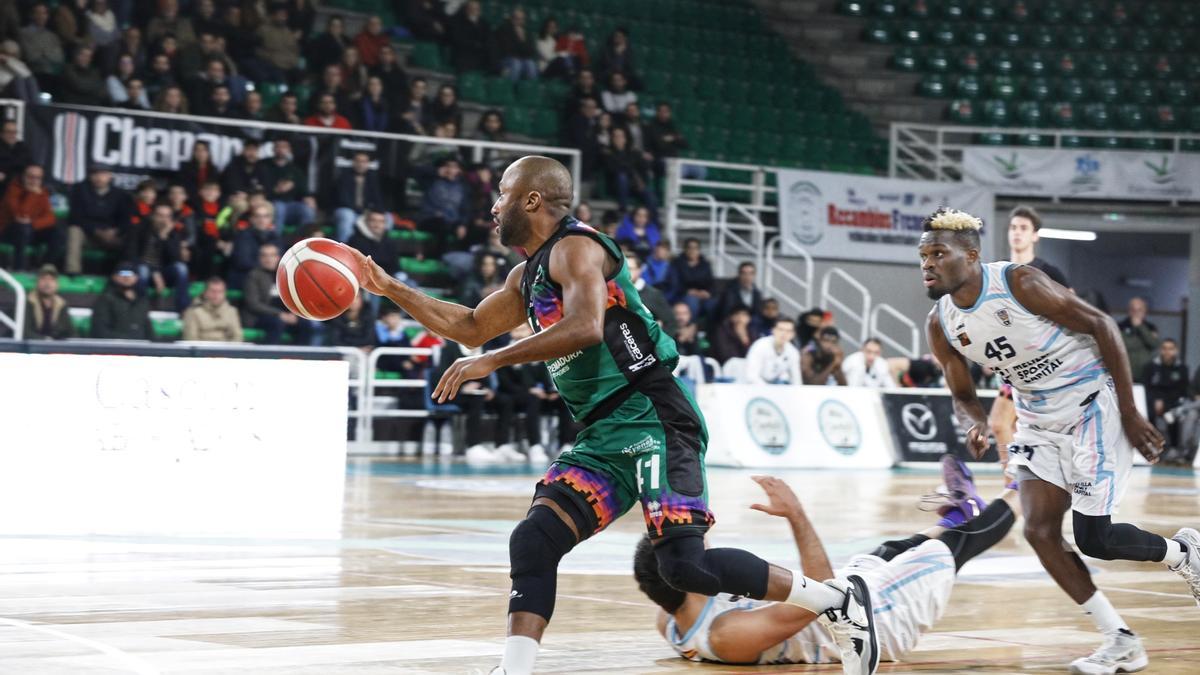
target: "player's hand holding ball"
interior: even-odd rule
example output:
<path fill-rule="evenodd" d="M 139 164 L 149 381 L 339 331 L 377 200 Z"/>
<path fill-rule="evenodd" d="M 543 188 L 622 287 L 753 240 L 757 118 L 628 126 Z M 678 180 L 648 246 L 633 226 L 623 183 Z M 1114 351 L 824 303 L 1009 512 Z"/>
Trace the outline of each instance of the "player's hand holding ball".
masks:
<path fill-rule="evenodd" d="M 966 435 L 965 441 L 968 450 L 976 460 L 982 459 L 989 446 L 988 429 L 987 425 L 976 424 L 969 429 Z"/>
<path fill-rule="evenodd" d="M 387 285 L 391 280 L 390 275 L 370 257 L 350 247 L 346 247 L 354 259 L 358 282 L 363 289 L 377 295 L 384 295 Z"/>
<path fill-rule="evenodd" d="M 1123 430 L 1128 440 L 1143 456 L 1150 463 L 1156 463 L 1161 455 L 1164 445 L 1164 439 L 1157 429 L 1152 426 L 1140 413 L 1134 410 L 1122 413 L 1121 418 Z"/>

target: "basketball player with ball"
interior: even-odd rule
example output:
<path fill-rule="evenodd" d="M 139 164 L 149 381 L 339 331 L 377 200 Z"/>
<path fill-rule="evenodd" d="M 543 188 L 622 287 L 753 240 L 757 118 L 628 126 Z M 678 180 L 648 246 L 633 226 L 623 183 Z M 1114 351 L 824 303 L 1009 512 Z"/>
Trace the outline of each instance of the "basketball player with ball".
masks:
<path fill-rule="evenodd" d="M 977 459 L 987 450 L 988 418 L 976 396 L 968 361 L 994 368 L 1012 388 L 1018 427 L 1009 449 L 1008 469 L 1019 482 L 1021 509 L 1026 520 L 1024 534 L 1048 573 L 1094 621 L 1105 643 L 1091 655 L 1072 662 L 1071 673 L 1100 674 L 1141 671 L 1149 662 L 1141 642 L 1091 580 L 1087 566 L 1062 538 L 1062 518 L 1071 509 L 1075 543 L 1084 554 L 1100 559 L 1161 562 L 1184 579 L 1200 603 L 1200 532 L 1185 527 L 1169 539 L 1125 523 L 1111 522 L 1125 490 L 1135 448 L 1151 463 L 1157 460 L 1164 439 L 1135 408 L 1130 367 L 1118 328 L 1112 318 L 1083 301 L 1034 266 L 1004 262 L 985 263 L 980 259 L 982 221 L 969 214 L 944 207 L 926 218 L 918 249 L 924 286 L 935 305 L 927 320 L 927 337 L 933 353 L 942 366 L 958 414 L 970 422 L 966 444 Z"/>
<path fill-rule="evenodd" d="M 528 321 L 535 333 L 502 349 L 459 359 L 447 370 L 432 393 L 440 403 L 454 398 L 463 382 L 483 378 L 502 366 L 545 360 L 556 387 L 575 418 L 585 424 L 573 449 L 558 458 L 535 488 L 531 509 L 512 531 L 509 544 L 512 583 L 508 609 L 508 629 L 502 662 L 492 673 L 523 675 L 532 673 L 541 638 L 554 610 L 558 562 L 573 548 L 640 502 L 662 578 L 678 590 L 712 596 L 722 593 L 791 603 L 817 614 L 834 635 L 846 673 L 867 674 L 875 671 L 879 658 L 870 598 L 862 577 L 854 575 L 821 583 L 735 548 L 705 549 L 704 534 L 714 522 L 708 506 L 704 462 L 707 434 L 701 411 L 671 372 L 678 358 L 674 340 L 663 332 L 643 304 L 631 280 L 622 252 L 611 239 L 569 216 L 573 193 L 571 175 L 561 163 L 545 157 L 529 156 L 515 161 L 503 174 L 492 213 L 503 245 L 524 249 L 529 258 L 511 271 L 503 288 L 484 298 L 475 309 L 438 300 L 395 281 L 372 260 L 354 251 L 361 287 L 387 297 L 435 334 L 473 348 Z"/>

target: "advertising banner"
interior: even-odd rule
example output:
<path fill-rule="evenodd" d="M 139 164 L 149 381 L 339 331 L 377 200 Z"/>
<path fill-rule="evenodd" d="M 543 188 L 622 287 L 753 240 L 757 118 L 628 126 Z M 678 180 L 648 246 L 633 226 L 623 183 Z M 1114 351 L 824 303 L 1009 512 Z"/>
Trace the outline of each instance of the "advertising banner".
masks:
<path fill-rule="evenodd" d="M 0 353 L 0 372 L 5 373 L 0 402 L 6 422 L 0 430 L 0 530 L 10 534 L 155 534 L 169 536 L 339 537 L 345 476 L 348 367 L 343 361 L 14 354 Z"/>
<path fill-rule="evenodd" d="M 1164 152 L 994 147 L 967 147 L 963 153 L 963 180 L 968 183 L 993 188 L 997 194 L 1025 196 L 1168 201 L 1200 201 L 1200 155 Z"/>
<path fill-rule="evenodd" d="M 49 181 L 69 185 L 86 179 L 88 166 L 103 163 L 114 171 L 114 183 L 122 189 L 133 190 L 139 182 L 151 178 L 167 183 L 176 178 L 179 168 L 190 159 L 196 141 L 208 142 L 215 166 L 221 170 L 242 151 L 245 140 L 252 138 L 261 142 L 260 158 L 272 157 L 274 138 L 290 139 L 295 163 L 307 169 L 309 193 L 328 198 L 337 170 L 350 166 L 354 152 L 365 151 L 372 157 L 372 169 L 401 181 L 405 175 L 410 143 L 371 136 L 306 133 L 303 128 L 284 126 L 268 130 L 262 125 L 246 121 L 191 117 L 157 116 L 131 111 L 54 105 L 25 107 L 25 139 L 39 164 L 47 168 Z M 395 199 L 401 190 L 384 183 L 384 193 Z"/>
<path fill-rule="evenodd" d="M 966 211 L 982 219 L 986 230 L 994 213 L 994 197 L 990 189 L 958 183 L 932 182 L 814 171 L 778 170 L 778 180 L 781 233 L 816 257 L 852 260 L 909 263 L 915 264 L 923 219 L 943 205 Z M 984 236 L 984 259 L 991 259 L 989 237 Z"/>
<path fill-rule="evenodd" d="M 706 459 L 709 465 L 762 468 L 886 468 L 894 465 L 894 456 L 890 446 L 876 389 L 812 386 L 712 384 L 700 388 L 696 396 L 707 421 L 710 437 Z"/>
<path fill-rule="evenodd" d="M 891 434 L 901 461 L 914 462 L 938 462 L 943 454 L 951 452 L 967 461 L 976 461 L 967 450 L 964 442 L 966 431 L 955 414 L 951 396 L 946 391 L 914 389 L 910 390 L 885 392 L 881 395 Z M 979 391 L 978 396 L 985 409 L 989 411 L 996 395 L 996 391 Z M 982 461 L 993 462 L 999 460 L 994 442 Z"/>

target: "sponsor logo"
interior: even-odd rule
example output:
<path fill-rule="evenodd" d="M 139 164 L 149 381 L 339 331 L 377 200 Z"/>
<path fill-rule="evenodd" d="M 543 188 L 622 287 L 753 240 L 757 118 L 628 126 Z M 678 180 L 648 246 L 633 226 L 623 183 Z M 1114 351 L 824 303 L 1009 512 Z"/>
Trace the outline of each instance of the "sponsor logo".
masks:
<path fill-rule="evenodd" d="M 956 338 L 962 347 L 966 347 L 972 344 L 972 343 L 967 334 L 964 332 L 957 335 Z"/>
<path fill-rule="evenodd" d="M 912 403 L 904 405 L 901 411 L 901 421 L 906 431 L 914 438 L 920 441 L 929 441 L 937 435 L 938 427 L 934 414 L 930 408 L 922 403 Z"/>
<path fill-rule="evenodd" d="M 797 240 L 803 245 L 814 245 L 822 239 L 824 232 L 822 194 L 815 184 L 805 181 L 799 181 L 792 184 L 788 191 L 789 216 L 793 225 L 792 230 Z"/>
<path fill-rule="evenodd" d="M 832 400 L 827 400 L 818 407 L 818 424 L 825 441 L 838 453 L 848 456 L 855 454 L 861 446 L 862 440 L 861 429 L 857 420 L 850 408 L 840 401 Z"/>
<path fill-rule="evenodd" d="M 547 363 L 547 368 L 551 377 L 556 377 L 568 371 L 570 362 L 582 354 L 582 350 L 580 350 L 554 360 Z"/>
<path fill-rule="evenodd" d="M 1093 492 L 1093 484 L 1089 481 L 1081 481 L 1073 484 L 1073 493 L 1080 496 L 1092 496 Z"/>
<path fill-rule="evenodd" d="M 1143 165 L 1150 170 L 1150 181 L 1158 185 L 1164 185 L 1174 182 L 1174 174 L 1173 169 L 1170 165 L 1170 157 L 1167 155 L 1162 155 L 1161 162 L 1155 163 L 1148 161 L 1143 161 Z"/>
<path fill-rule="evenodd" d="M 858 196 L 854 188 L 847 188 L 847 201 L 852 204 L 859 205 L 867 205 L 867 200 Z"/>
<path fill-rule="evenodd" d="M 1089 152 L 1075 157 L 1074 174 L 1070 182 L 1070 188 L 1073 193 L 1093 192 L 1099 189 L 1101 185 L 1100 169 L 1101 165 L 1099 160 Z"/>
<path fill-rule="evenodd" d="M 622 449 L 621 454 L 629 456 L 635 456 L 643 454 L 655 452 L 659 447 L 659 442 L 651 436 L 646 435 L 643 439 Z"/>
<path fill-rule="evenodd" d="M 660 501 L 652 500 L 644 504 L 649 518 L 656 520 L 662 520 L 663 515 Z"/>
<path fill-rule="evenodd" d="M 630 355 L 635 361 L 639 361 L 645 358 L 637 343 L 636 339 L 633 335 L 628 324 L 623 322 L 620 327 L 626 349 Z"/>
<path fill-rule="evenodd" d="M 1015 180 L 1021 177 L 1022 171 L 1019 165 L 1020 161 L 1017 154 L 1013 151 L 1007 159 L 997 155 L 993 155 L 992 159 L 995 164 L 995 168 L 1000 175 L 1007 180 Z"/>
<path fill-rule="evenodd" d="M 745 419 L 749 435 L 761 449 L 772 455 L 780 455 L 785 452 L 790 444 L 790 429 L 782 410 L 773 402 L 764 398 L 753 398 L 747 404 L 745 412 Z"/>
<path fill-rule="evenodd" d="M 996 318 L 1001 322 L 1003 326 L 1011 326 L 1011 319 L 1007 309 L 1000 309 L 995 312 Z"/>

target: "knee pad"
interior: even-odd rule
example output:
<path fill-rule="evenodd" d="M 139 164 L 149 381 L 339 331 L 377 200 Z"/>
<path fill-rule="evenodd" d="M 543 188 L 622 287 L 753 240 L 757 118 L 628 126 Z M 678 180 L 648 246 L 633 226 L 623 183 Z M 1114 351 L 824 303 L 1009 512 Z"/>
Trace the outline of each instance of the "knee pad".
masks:
<path fill-rule="evenodd" d="M 557 567 L 562 558 L 576 543 L 575 536 L 565 522 L 548 507 L 540 505 L 532 508 L 526 518 L 517 524 L 510 537 L 509 547 L 510 559 L 510 577 L 513 581 L 509 605 L 509 613 L 520 611 L 531 612 L 549 620 L 552 614 L 555 602 Z"/>
<path fill-rule="evenodd" d="M 702 538 L 690 536 L 679 536 L 665 540 L 656 546 L 655 551 L 659 564 L 659 571 L 664 580 L 671 586 L 680 591 L 697 593 L 709 596 L 715 595 L 721 591 L 719 577 L 704 567 L 705 551 Z"/>
<path fill-rule="evenodd" d="M 1074 536 L 1076 545 L 1083 554 L 1097 559 L 1108 560 L 1114 559 L 1110 552 L 1107 544 L 1109 532 L 1111 525 L 1111 518 L 1106 516 L 1086 516 L 1075 512 L 1073 519 Z"/>

